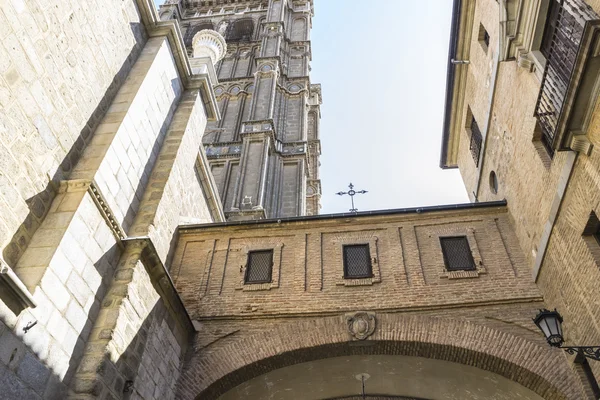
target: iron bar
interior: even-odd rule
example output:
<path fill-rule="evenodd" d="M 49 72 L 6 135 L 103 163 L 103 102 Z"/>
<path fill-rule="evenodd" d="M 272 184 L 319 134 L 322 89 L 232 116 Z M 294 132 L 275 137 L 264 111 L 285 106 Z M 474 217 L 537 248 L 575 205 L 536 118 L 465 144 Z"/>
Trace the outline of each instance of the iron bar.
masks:
<path fill-rule="evenodd" d="M 359 210 L 355 207 L 354 200 L 354 196 L 357 194 L 364 194 L 369 192 L 365 190 L 356 191 L 354 190 L 354 186 L 351 182 L 348 186 L 350 190 L 348 192 L 344 192 L 340 191 L 335 194 L 342 196 L 347 194 L 351 197 L 351 201 L 352 207 L 349 211 L 353 213 L 359 212 L 357 211 Z"/>

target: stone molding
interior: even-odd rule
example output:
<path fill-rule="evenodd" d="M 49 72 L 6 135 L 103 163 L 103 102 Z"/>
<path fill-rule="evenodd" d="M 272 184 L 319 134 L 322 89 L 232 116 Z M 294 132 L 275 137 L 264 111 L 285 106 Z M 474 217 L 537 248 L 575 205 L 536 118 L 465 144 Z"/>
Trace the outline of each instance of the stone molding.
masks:
<path fill-rule="evenodd" d="M 349 313 L 345 315 L 346 322 L 350 335 L 356 340 L 365 340 L 375 332 L 376 326 L 376 316 L 374 312 L 359 311 L 354 313 Z"/>
<path fill-rule="evenodd" d="M 101 192 L 95 183 L 96 182 L 91 182 L 87 190 L 94 202 L 96 206 L 102 217 L 111 231 L 111 232 L 119 245 L 122 240 L 126 238 L 126 234 L 120 223 L 118 222 L 109 206 Z"/>
<path fill-rule="evenodd" d="M 227 51 L 227 45 L 225 40 L 221 34 L 213 30 L 207 29 L 198 32 L 192 39 L 193 53 L 193 58 L 204 57 L 210 57 L 213 65 L 214 65 L 223 58 Z"/>

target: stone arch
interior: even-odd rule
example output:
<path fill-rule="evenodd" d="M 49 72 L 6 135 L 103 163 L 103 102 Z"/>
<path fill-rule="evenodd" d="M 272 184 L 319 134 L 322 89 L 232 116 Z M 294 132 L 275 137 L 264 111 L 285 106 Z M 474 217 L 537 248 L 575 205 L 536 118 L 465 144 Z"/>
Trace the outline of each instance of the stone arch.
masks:
<path fill-rule="evenodd" d="M 580 383 L 567 363 L 561 351 L 519 335 L 461 319 L 452 319 L 424 316 L 389 314 L 378 316 L 376 331 L 364 342 L 352 341 L 343 316 L 322 318 L 285 325 L 264 333 L 243 337 L 215 351 L 198 352 L 192 356 L 182 374 L 178 388 L 178 398 L 191 400 L 196 399 L 215 399 L 243 382 L 274 370 L 299 363 L 333 357 L 353 355 L 400 355 L 421 357 L 449 361 L 475 367 L 500 375 L 517 383 L 548 400 L 573 400 L 581 398 Z"/>

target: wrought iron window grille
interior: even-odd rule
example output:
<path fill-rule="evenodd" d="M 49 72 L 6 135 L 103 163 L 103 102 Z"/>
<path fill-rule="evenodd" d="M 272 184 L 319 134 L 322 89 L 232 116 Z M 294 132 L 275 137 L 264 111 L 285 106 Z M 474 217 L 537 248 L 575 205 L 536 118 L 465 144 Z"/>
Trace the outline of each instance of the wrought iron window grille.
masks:
<path fill-rule="evenodd" d="M 273 249 L 267 250 L 249 251 L 244 279 L 244 283 L 249 284 L 269 283 L 272 281 L 273 259 Z"/>
<path fill-rule="evenodd" d="M 534 114 L 538 119 L 541 129 L 541 141 L 550 157 L 554 155 L 556 139 L 560 132 L 558 132 L 564 118 L 567 95 L 571 86 L 576 67 L 577 60 L 587 22 L 598 18 L 594 11 L 582 0 L 550 0 L 547 18 L 540 47 L 540 51 L 546 59 L 546 65 L 542 77 L 542 82 Z"/>
<path fill-rule="evenodd" d="M 466 236 L 455 236 L 453 237 L 441 237 L 439 238 L 442 250 L 445 267 L 449 271 L 471 271 L 476 270 L 476 266 L 474 260 L 469 244 L 468 240 Z"/>
<path fill-rule="evenodd" d="M 345 279 L 355 279 L 372 278 L 373 276 L 371 259 L 369 245 L 367 244 L 355 244 L 353 245 L 343 245 L 343 252 L 344 276 Z"/>
<path fill-rule="evenodd" d="M 470 128 L 471 129 L 470 148 L 471 153 L 476 166 L 477 168 L 479 165 L 479 161 L 482 143 L 482 135 L 479 127 L 474 117 L 472 117 Z"/>

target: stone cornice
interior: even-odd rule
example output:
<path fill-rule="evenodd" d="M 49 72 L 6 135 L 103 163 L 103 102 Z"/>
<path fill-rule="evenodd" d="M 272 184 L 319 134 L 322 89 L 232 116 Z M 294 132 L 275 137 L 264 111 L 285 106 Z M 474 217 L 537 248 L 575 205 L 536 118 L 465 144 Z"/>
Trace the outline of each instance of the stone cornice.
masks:
<path fill-rule="evenodd" d="M 537 294 L 534 294 L 528 297 L 499 299 L 488 301 L 474 301 L 470 303 L 465 302 L 444 304 L 423 306 L 379 308 L 372 310 L 380 313 L 387 313 L 391 314 L 412 312 L 431 311 L 457 309 L 463 309 L 480 307 L 543 302 L 543 297 Z M 282 318 L 296 318 L 301 317 L 305 318 L 335 316 L 341 313 L 353 311 L 355 309 L 350 307 L 346 309 L 338 309 L 334 311 L 328 311 L 308 312 L 302 313 L 298 312 L 280 313 L 268 312 L 262 313 L 258 312 L 250 314 L 207 315 L 200 317 L 194 315 L 194 321 L 199 321 L 236 320 L 259 319 Z"/>
<path fill-rule="evenodd" d="M 465 89 L 469 64 L 455 64 L 452 60 L 469 61 L 472 31 L 474 20 L 475 4 L 474 0 L 455 0 L 454 18 L 450 42 L 451 48 L 449 53 L 445 109 L 440 166 L 442 168 L 457 168 L 457 161 L 459 140 L 464 104 Z"/>
<path fill-rule="evenodd" d="M 91 182 L 87 189 L 101 215 L 102 216 L 118 244 L 126 237 L 125 231 L 115 217 L 113 213 L 101 192 L 95 183 Z"/>

